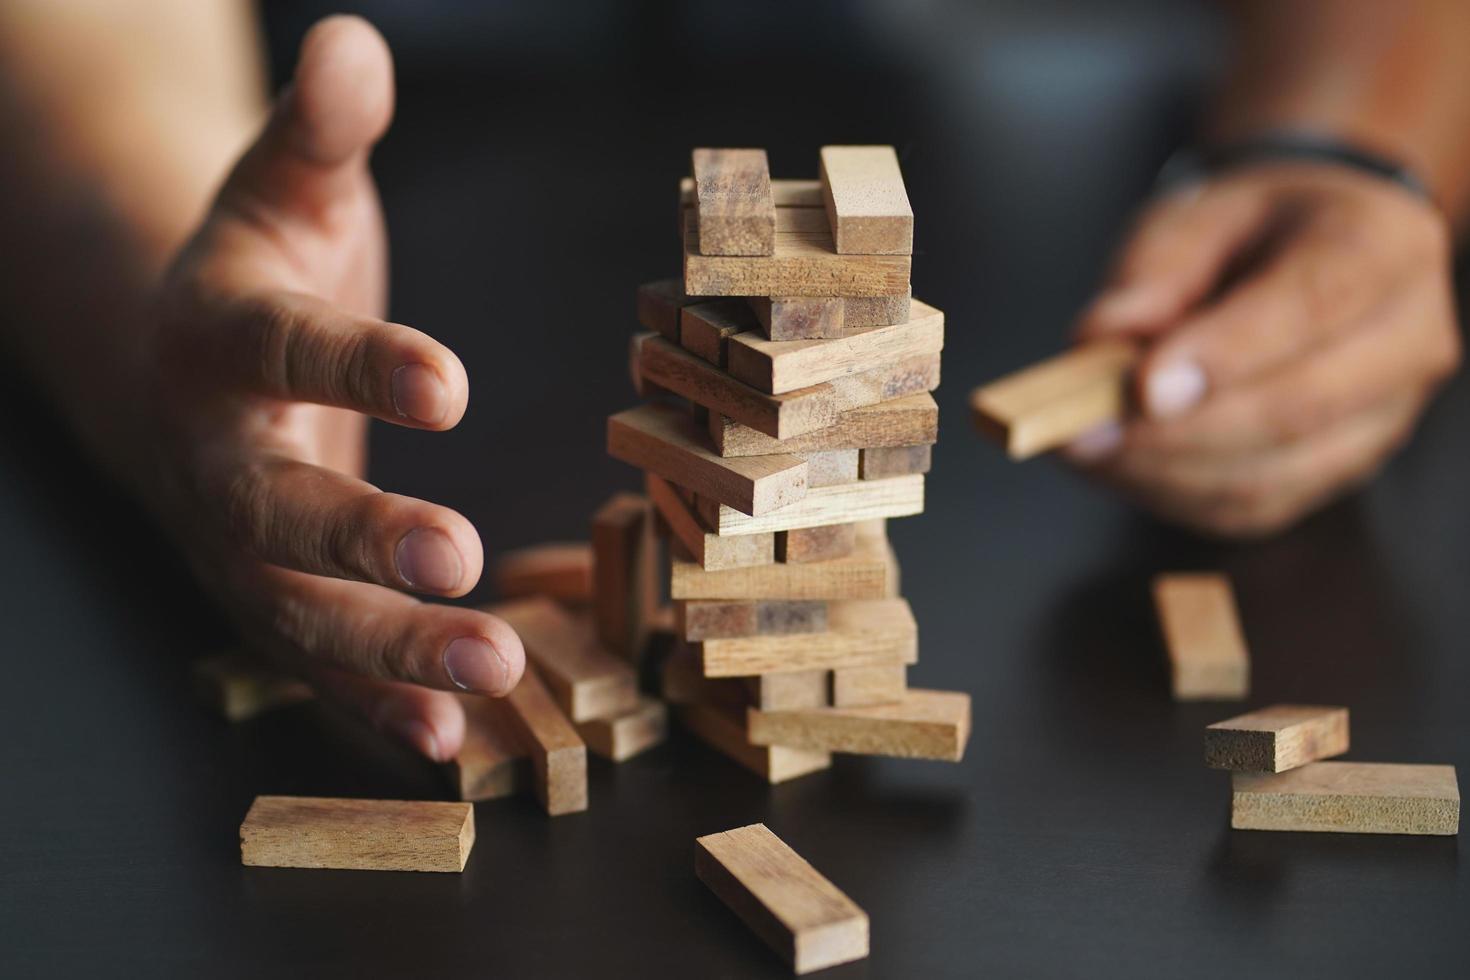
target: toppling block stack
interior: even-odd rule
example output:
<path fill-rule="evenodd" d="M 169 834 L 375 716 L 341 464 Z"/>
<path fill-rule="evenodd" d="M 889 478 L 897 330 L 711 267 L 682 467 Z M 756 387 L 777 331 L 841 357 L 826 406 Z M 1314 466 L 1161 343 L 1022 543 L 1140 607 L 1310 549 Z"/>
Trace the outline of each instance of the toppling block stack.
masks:
<path fill-rule="evenodd" d="M 650 401 L 608 419 L 608 453 L 644 471 L 646 495 L 670 552 L 669 593 L 674 605 L 676 645 L 662 665 L 662 691 L 691 732 L 773 783 L 827 767 L 833 751 L 959 760 L 969 735 L 969 695 L 907 688 L 906 671 L 918 658 L 918 625 L 898 589 L 898 567 L 886 535 L 886 520 L 921 513 L 939 417 L 931 392 L 939 385 L 944 315 L 909 295 L 914 217 L 892 147 L 824 146 L 818 181 L 771 180 L 762 150 L 695 150 L 692 175 L 680 185 L 679 218 L 685 275 L 640 287 L 636 301 L 643 332 L 631 344 L 634 387 Z"/>

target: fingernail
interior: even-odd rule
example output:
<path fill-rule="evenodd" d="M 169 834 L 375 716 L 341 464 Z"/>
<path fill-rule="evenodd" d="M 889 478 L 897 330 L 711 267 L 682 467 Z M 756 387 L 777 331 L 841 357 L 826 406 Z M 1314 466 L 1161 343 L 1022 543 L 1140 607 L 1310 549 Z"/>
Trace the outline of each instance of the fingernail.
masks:
<path fill-rule="evenodd" d="M 417 528 L 404 535 L 395 550 L 395 564 L 398 575 L 408 587 L 423 590 L 443 592 L 451 591 L 459 585 L 462 575 L 462 564 L 457 550 L 443 532 L 432 528 Z"/>
<path fill-rule="evenodd" d="M 479 637 L 462 637 L 454 640 L 446 647 L 443 656 L 444 669 L 454 684 L 467 691 L 493 695 L 500 695 L 508 685 L 508 668 L 496 649 L 491 644 Z"/>
<path fill-rule="evenodd" d="M 1101 328 L 1124 328 L 1161 319 L 1171 314 L 1171 299 L 1169 293 L 1150 283 L 1140 283 L 1135 285 L 1119 287 L 1106 293 L 1095 302 L 1089 320 Z"/>
<path fill-rule="evenodd" d="M 410 364 L 397 367 L 391 375 L 392 396 L 395 410 L 399 416 L 412 419 L 425 424 L 438 424 L 447 412 L 447 395 L 438 375 L 433 369 L 421 364 Z"/>
<path fill-rule="evenodd" d="M 427 757 L 435 761 L 444 761 L 437 738 L 432 729 L 423 721 L 416 719 L 388 720 L 387 725 L 395 735 L 410 744 Z"/>
<path fill-rule="evenodd" d="M 1145 397 L 1148 410 L 1153 416 L 1166 417 L 1178 415 L 1190 409 L 1200 401 L 1206 390 L 1206 379 L 1202 370 L 1192 361 L 1180 360 L 1157 369 L 1150 374 L 1146 382 Z"/>
<path fill-rule="evenodd" d="M 1107 422 L 1090 430 L 1070 443 L 1064 450 L 1065 455 L 1077 462 L 1084 463 L 1095 462 L 1113 453 L 1121 445 L 1123 438 L 1123 428 L 1118 422 Z"/>

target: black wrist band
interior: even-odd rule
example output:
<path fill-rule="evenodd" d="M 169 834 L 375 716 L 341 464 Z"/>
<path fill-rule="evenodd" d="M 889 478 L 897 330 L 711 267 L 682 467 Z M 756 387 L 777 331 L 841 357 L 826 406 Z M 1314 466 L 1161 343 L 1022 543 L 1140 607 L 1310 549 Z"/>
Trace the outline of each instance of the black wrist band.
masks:
<path fill-rule="evenodd" d="M 1282 131 L 1234 143 L 1208 147 L 1186 147 L 1176 152 L 1167 160 L 1156 181 L 1158 188 L 1165 189 L 1216 173 L 1255 163 L 1277 161 L 1310 161 L 1332 163 L 1389 180 L 1428 202 L 1433 203 L 1433 195 L 1424 181 L 1405 165 L 1332 137 L 1308 132 Z"/>

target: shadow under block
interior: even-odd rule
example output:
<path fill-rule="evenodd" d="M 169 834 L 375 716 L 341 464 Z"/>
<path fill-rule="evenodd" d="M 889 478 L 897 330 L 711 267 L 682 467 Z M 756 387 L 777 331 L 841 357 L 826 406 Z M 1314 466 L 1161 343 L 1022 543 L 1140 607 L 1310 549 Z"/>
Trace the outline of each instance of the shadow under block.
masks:
<path fill-rule="evenodd" d="M 819 209 L 824 206 L 820 181 L 815 179 L 795 179 L 773 178 L 770 182 L 773 201 L 777 208 L 814 208 Z M 694 208 L 696 204 L 695 186 L 694 177 L 681 177 L 679 184 L 679 206 L 681 210 Z"/>
<path fill-rule="evenodd" d="M 475 840 L 474 812 L 472 803 L 268 796 L 257 796 L 240 827 L 241 861 L 245 866 L 398 871 L 462 872 Z"/>
<path fill-rule="evenodd" d="M 775 534 L 728 537 L 721 537 L 705 530 L 690 507 L 670 484 L 654 474 L 645 474 L 645 487 L 649 498 L 668 526 L 671 533 L 701 568 L 712 571 L 770 564 L 775 560 Z"/>
<path fill-rule="evenodd" d="M 865 912 L 762 823 L 696 838 L 696 874 L 738 917 L 800 975 L 869 956 L 869 920 Z"/>
<path fill-rule="evenodd" d="M 925 474 L 930 471 L 932 463 L 932 444 L 866 448 L 860 451 L 859 470 L 859 479 L 881 479 L 895 476 Z"/>
<path fill-rule="evenodd" d="M 687 703 L 676 707 L 677 717 L 684 727 L 707 744 L 741 766 L 773 784 L 780 783 L 831 767 L 831 753 L 781 746 L 758 746 L 750 743 L 746 734 L 745 707 L 725 704 Z"/>
<path fill-rule="evenodd" d="M 615 762 L 621 762 L 663 742 L 667 731 L 667 709 L 663 702 L 655 698 L 643 696 L 632 710 L 619 714 L 580 723 L 577 727 L 589 750 Z"/>
<path fill-rule="evenodd" d="M 857 544 L 852 554 L 845 558 L 805 564 L 777 563 L 753 567 L 706 572 L 693 562 L 671 558 L 670 594 L 673 600 L 711 599 L 764 599 L 809 600 L 886 598 L 897 594 L 898 564 L 881 526 L 871 524 L 859 528 Z"/>
<path fill-rule="evenodd" d="M 820 451 L 859 450 L 935 443 L 938 433 L 938 407 L 931 394 L 926 391 L 853 409 L 840 415 L 830 427 L 782 440 L 778 440 L 713 411 L 707 422 L 710 439 L 716 452 L 723 458 L 778 454 L 800 454 Z"/>
<path fill-rule="evenodd" d="M 591 545 L 585 542 L 550 542 L 502 553 L 494 563 L 492 578 L 498 595 L 507 599 L 540 595 L 571 603 L 585 603 L 592 598 L 593 553 Z"/>
<path fill-rule="evenodd" d="M 790 563 L 806 563 L 846 557 L 855 550 L 857 539 L 857 525 L 849 523 L 783 531 L 776 534 L 776 554 L 779 561 Z"/>
<path fill-rule="evenodd" d="M 709 300 L 687 306 L 680 313 L 680 345 L 687 351 L 713 366 L 723 369 L 727 361 L 727 345 L 731 337 L 754 330 L 757 323 L 751 310 L 742 300 L 726 298 Z"/>
<path fill-rule="evenodd" d="M 512 795 L 529 784 L 527 771 L 529 764 L 527 753 L 505 718 L 503 704 L 497 699 L 479 695 L 461 694 L 456 696 L 465 712 L 465 731 L 464 740 L 458 756 L 451 766 L 459 798 L 466 801 L 477 801 L 501 798 Z"/>
<path fill-rule="evenodd" d="M 781 454 L 740 461 L 725 460 L 707 447 L 705 435 L 688 415 L 671 406 L 648 404 L 610 416 L 607 425 L 607 443 L 609 455 L 752 516 L 763 515 L 803 500 L 807 493 L 807 463 L 803 458 Z"/>
<path fill-rule="evenodd" d="M 1240 700 L 1249 695 L 1249 658 L 1229 580 L 1225 575 L 1204 573 L 1163 574 L 1155 578 L 1153 586 L 1155 603 L 1171 666 L 1173 695 L 1176 700 Z"/>
<path fill-rule="evenodd" d="M 275 670 L 251 657 L 237 652 L 215 655 L 195 661 L 191 666 L 196 694 L 206 703 L 230 722 L 242 722 L 266 712 L 314 698 L 314 691 L 304 681 Z"/>
<path fill-rule="evenodd" d="M 721 149 L 699 148 L 692 152 L 692 167 L 699 220 L 699 252 L 704 255 L 733 256 L 770 256 L 775 250 L 775 208 L 766 153 L 761 149 Z"/>
<path fill-rule="evenodd" d="M 970 734 L 970 694 L 959 692 L 909 689 L 900 701 L 863 707 L 813 709 L 769 712 L 751 708 L 748 712 L 749 737 L 753 743 L 846 753 L 960 761 Z"/>
<path fill-rule="evenodd" d="M 767 514 L 756 516 L 748 515 L 724 504 L 700 496 L 696 501 L 696 510 L 705 526 L 718 535 L 759 534 L 878 519 L 909 516 L 922 513 L 924 506 L 924 476 L 916 475 L 879 480 L 862 481 L 810 490 L 804 499 Z M 774 457 L 749 457 L 765 459 Z"/>
<path fill-rule="evenodd" d="M 700 644 L 702 668 L 707 678 L 734 677 L 880 664 L 910 664 L 918 661 L 918 627 L 906 600 L 899 598 L 832 601 L 828 608 L 828 630 L 821 633 L 707 639 Z"/>
<path fill-rule="evenodd" d="M 1067 444 L 1101 424 L 1122 419 L 1127 409 L 1129 376 L 1140 355 L 1136 347 L 1125 341 L 1101 341 L 1084 345 L 974 390 L 970 396 L 976 427 L 1002 444 L 1012 459 L 1021 460 Z"/>
<path fill-rule="evenodd" d="M 703 297 L 691 297 L 684 293 L 682 280 L 675 278 L 651 282 L 639 286 L 636 295 L 636 315 L 638 323 L 648 329 L 655 331 L 674 344 L 679 344 L 681 312 L 683 307 L 703 301 Z"/>
<path fill-rule="evenodd" d="M 727 370 L 736 378 L 762 391 L 780 394 L 850 375 L 871 371 L 891 363 L 941 351 L 944 343 L 944 317 L 941 311 L 913 299 L 910 319 L 902 323 L 850 332 L 838 340 L 771 341 L 755 331 L 736 334 L 727 340 Z"/>
<path fill-rule="evenodd" d="M 831 671 L 821 670 L 775 673 L 743 678 L 753 706 L 766 711 L 826 707 L 830 705 Z"/>
<path fill-rule="evenodd" d="M 572 723 L 556 704 L 534 668 L 528 664 L 520 682 L 503 700 L 509 709 L 506 714 L 530 758 L 534 775 L 533 786 L 536 796 L 549 815 L 553 816 L 586 810 L 588 805 L 586 747 Z"/>
<path fill-rule="evenodd" d="M 651 619 L 659 599 L 661 565 L 649 501 L 635 494 L 621 493 L 613 496 L 594 515 L 591 527 L 595 593 L 593 606 L 598 635 L 605 646 L 626 660 L 636 663 L 646 645 Z"/>
<path fill-rule="evenodd" d="M 1205 763 L 1210 768 L 1239 771 L 1282 772 L 1311 762 L 1343 754 L 1349 749 L 1349 711 L 1344 707 L 1276 705 L 1206 726 L 1205 735 Z"/>
<path fill-rule="evenodd" d="M 832 670 L 830 705 L 840 708 L 896 703 L 903 700 L 907 692 L 906 665 L 879 665 L 863 667 L 846 667 Z"/>
<path fill-rule="evenodd" d="M 687 641 L 698 642 L 708 639 L 769 635 L 786 635 L 823 632 L 828 628 L 828 605 L 824 601 L 756 600 L 686 600 L 675 603 L 678 634 Z"/>
<path fill-rule="evenodd" d="M 574 723 L 630 710 L 637 704 L 637 678 L 633 668 L 625 661 L 607 652 L 596 636 L 592 623 L 584 616 L 574 616 L 546 598 L 536 598 L 491 605 L 485 610 L 505 620 L 521 638 L 528 660 L 534 664 L 562 710 Z"/>
<path fill-rule="evenodd" d="M 1456 835 L 1459 827 L 1460 799 L 1454 766 L 1348 762 L 1315 762 L 1277 774 L 1233 773 L 1232 829 L 1434 835 Z"/>
<path fill-rule="evenodd" d="M 910 254 L 912 250 L 914 218 L 895 151 L 891 146 L 823 146 L 820 152 L 820 173 L 826 210 L 836 249 L 839 254 Z"/>

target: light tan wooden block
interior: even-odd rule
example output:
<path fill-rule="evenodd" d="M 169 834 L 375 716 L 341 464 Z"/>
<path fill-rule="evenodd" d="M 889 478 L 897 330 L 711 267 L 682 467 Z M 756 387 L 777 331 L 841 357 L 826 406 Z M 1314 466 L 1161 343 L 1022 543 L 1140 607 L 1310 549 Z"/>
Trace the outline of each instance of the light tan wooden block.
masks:
<path fill-rule="evenodd" d="M 761 516 L 751 516 L 701 496 L 696 499 L 696 511 L 707 528 L 720 535 L 756 534 L 911 515 L 923 513 L 925 476 L 908 476 L 879 480 L 864 481 L 810 490 L 803 500 Z M 769 459 L 775 457 L 749 457 L 753 459 Z"/>
<path fill-rule="evenodd" d="M 833 707 L 845 708 L 897 703 L 903 700 L 908 690 L 906 680 L 906 666 L 897 664 L 860 667 L 847 667 L 836 669 L 832 672 L 831 687 L 831 703 Z"/>
<path fill-rule="evenodd" d="M 656 332 L 675 344 L 680 342 L 680 313 L 684 306 L 705 301 L 703 297 L 691 297 L 684 293 L 682 279 L 675 278 L 655 281 L 641 285 L 637 289 L 636 304 L 637 321 L 646 328 Z"/>
<path fill-rule="evenodd" d="M 968 693 L 909 689 L 901 701 L 864 707 L 813 709 L 771 712 L 750 709 L 748 713 L 749 738 L 754 743 L 845 753 L 961 761 L 969 736 L 971 719 Z"/>
<path fill-rule="evenodd" d="M 778 746 L 754 746 L 748 741 L 743 708 L 716 704 L 691 703 L 678 705 L 676 714 L 681 724 L 694 735 L 741 766 L 773 784 L 780 783 L 831 767 L 831 753 Z"/>
<path fill-rule="evenodd" d="M 1217 574 L 1176 573 L 1161 575 L 1154 580 L 1154 598 L 1171 665 L 1173 693 L 1176 700 L 1239 700 L 1249 695 L 1249 658 L 1229 580 L 1226 576 Z"/>
<path fill-rule="evenodd" d="M 725 458 L 775 454 L 803 454 L 813 452 L 931 444 L 938 439 L 938 406 L 928 392 L 914 394 L 843 412 L 830 427 L 778 441 L 717 412 L 711 412 L 708 421 L 709 436 L 716 453 Z"/>
<path fill-rule="evenodd" d="M 896 476 L 926 474 L 930 471 L 932 462 L 932 444 L 903 446 L 866 448 L 860 451 L 859 473 L 860 479 L 883 479 Z"/>
<path fill-rule="evenodd" d="M 1205 733 L 1205 762 L 1211 768 L 1241 771 L 1279 772 L 1345 753 L 1349 747 L 1349 716 L 1347 708 L 1285 704 L 1272 706 L 1209 725 Z"/>
<path fill-rule="evenodd" d="M 1457 835 L 1461 804 L 1454 766 L 1348 762 L 1314 762 L 1277 774 L 1233 773 L 1232 829 L 1434 835 Z"/>
<path fill-rule="evenodd" d="M 781 599 L 785 600 L 872 599 L 897 595 L 897 563 L 881 526 L 869 525 L 859 527 L 856 546 L 849 557 L 821 562 L 802 564 L 777 563 L 763 566 L 712 571 L 702 570 L 696 563 L 675 558 L 671 561 L 670 596 L 676 600 L 713 599 Z"/>
<path fill-rule="evenodd" d="M 575 616 L 545 598 L 532 598 L 486 606 L 485 611 L 504 619 L 521 638 L 528 658 L 534 664 L 562 710 L 575 722 L 629 710 L 637 704 L 637 676 L 628 662 L 607 652 L 596 636 L 593 624 L 585 615 Z"/>
<path fill-rule="evenodd" d="M 598 636 L 608 650 L 636 665 L 647 642 L 651 619 L 659 601 L 659 579 L 661 564 L 649 501 L 635 494 L 619 493 L 611 498 L 594 514 L 591 527 L 595 592 L 594 613 Z"/>
<path fill-rule="evenodd" d="M 913 214 L 895 152 L 891 146 L 823 146 L 821 150 L 821 177 L 826 208 L 837 252 L 841 254 L 912 254 Z"/>
<path fill-rule="evenodd" d="M 869 921 L 862 909 L 762 824 L 755 824 L 697 838 L 696 874 L 760 939 L 778 953 L 798 975 L 866 958 L 869 952 Z"/>
<path fill-rule="evenodd" d="M 845 330 L 849 332 L 871 327 L 892 325 L 907 322 L 911 317 L 911 292 L 882 296 L 844 297 L 844 312 Z"/>
<path fill-rule="evenodd" d="M 693 150 L 692 159 L 696 202 L 699 218 L 699 250 L 704 256 L 770 256 L 775 250 L 775 208 L 765 150 L 758 149 L 719 149 L 701 148 Z"/>
<path fill-rule="evenodd" d="M 585 603 L 591 600 L 593 591 L 592 574 L 593 559 L 592 546 L 586 542 L 549 542 L 501 553 L 494 562 L 492 577 L 496 591 L 502 598 L 509 599 L 543 595 L 566 603 Z"/>
<path fill-rule="evenodd" d="M 684 600 L 675 603 L 678 634 L 687 641 L 696 642 L 708 639 L 768 635 L 785 635 L 823 632 L 828 628 L 827 605 L 824 601 L 802 600 Z"/>
<path fill-rule="evenodd" d="M 707 639 L 699 645 L 704 673 L 708 677 L 736 677 L 878 664 L 915 663 L 918 655 L 917 626 L 906 599 L 832 600 L 828 609 L 828 631 L 821 633 Z"/>
<path fill-rule="evenodd" d="M 498 699 L 477 695 L 457 695 L 465 714 L 465 736 L 458 758 L 449 766 L 460 800 L 477 801 L 501 798 L 515 794 L 530 785 L 528 754 L 505 716 L 506 706 Z"/>
<path fill-rule="evenodd" d="M 1125 341 L 1101 341 L 1082 346 L 972 391 L 971 404 L 978 429 L 1002 443 L 1011 459 L 1025 459 L 1068 443 L 1101 424 L 1122 419 L 1127 409 L 1129 377 L 1140 353 L 1136 347 Z"/>
<path fill-rule="evenodd" d="M 831 670 L 814 670 L 767 674 L 743 679 L 754 707 L 768 711 L 827 707 L 831 702 Z"/>
<path fill-rule="evenodd" d="M 802 563 L 831 560 L 848 556 L 855 550 L 857 542 L 857 524 L 837 524 L 779 532 L 776 535 L 776 556 L 779 561 L 790 563 Z"/>
<path fill-rule="evenodd" d="M 840 340 L 771 341 L 755 331 L 733 335 L 727 341 L 727 370 L 736 378 L 762 391 L 779 394 L 854 374 L 871 371 L 887 364 L 942 351 L 944 339 L 944 318 L 941 311 L 913 299 L 910 319 L 903 323 L 851 332 Z"/>
<path fill-rule="evenodd" d="M 705 570 L 716 570 L 748 567 L 769 564 L 775 560 L 774 534 L 730 537 L 721 537 L 705 530 L 691 508 L 671 485 L 656 475 L 645 473 L 645 486 L 649 499 L 666 522 L 672 535 L 683 545 L 689 556 Z"/>
<path fill-rule="evenodd" d="M 475 841 L 474 812 L 472 803 L 271 796 L 257 796 L 240 827 L 241 859 L 245 866 L 400 871 L 461 872 Z"/>
<path fill-rule="evenodd" d="M 628 712 L 582 722 L 577 727 L 589 750 L 615 762 L 624 761 L 663 742 L 667 731 L 667 708 L 658 698 L 640 697 L 637 706 Z"/>
<path fill-rule="evenodd" d="M 529 755 L 533 770 L 533 787 L 538 800 L 551 816 L 583 811 L 588 807 L 586 747 L 570 720 L 558 706 L 532 664 L 527 665 L 521 681 L 503 700 L 508 707 L 506 717 Z"/>
<path fill-rule="evenodd" d="M 820 181 L 815 179 L 794 179 L 772 178 L 770 182 L 774 204 L 778 209 L 792 207 L 823 208 L 822 192 Z M 694 208 L 696 204 L 694 177 L 682 177 L 679 184 L 680 209 Z"/>
<path fill-rule="evenodd" d="M 708 448 L 706 438 L 692 418 L 670 406 L 649 404 L 610 416 L 607 428 L 607 447 L 610 455 L 749 515 L 764 515 L 800 501 L 807 495 L 807 463 L 803 458 L 780 454 L 737 461 L 725 460 Z"/>
<path fill-rule="evenodd" d="M 209 656 L 196 661 L 191 666 L 196 692 L 200 699 L 230 722 L 242 722 L 266 712 L 314 698 L 314 692 L 304 681 L 273 669 L 257 659 L 237 652 Z"/>
<path fill-rule="evenodd" d="M 753 313 L 741 299 L 715 299 L 688 306 L 681 311 L 680 344 L 683 348 L 713 366 L 724 368 L 727 362 L 727 349 L 729 338 L 756 329 L 757 323 Z"/>
<path fill-rule="evenodd" d="M 834 449 L 800 454 L 808 461 L 808 488 L 825 487 L 854 482 L 858 479 L 859 461 L 859 449 Z"/>

